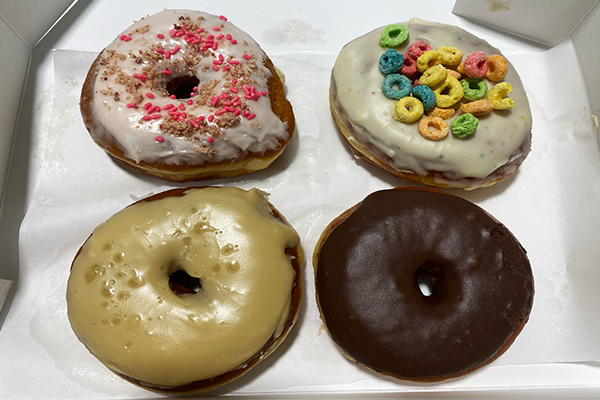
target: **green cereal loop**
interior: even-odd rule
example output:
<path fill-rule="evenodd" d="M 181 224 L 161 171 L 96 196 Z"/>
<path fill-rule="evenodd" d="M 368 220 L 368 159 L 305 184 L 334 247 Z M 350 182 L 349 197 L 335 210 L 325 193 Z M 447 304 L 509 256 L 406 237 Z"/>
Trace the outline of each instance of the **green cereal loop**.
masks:
<path fill-rule="evenodd" d="M 463 88 L 464 94 L 464 98 L 470 101 L 482 100 L 486 96 L 488 87 L 486 83 L 483 79 L 473 78 L 465 78 L 460 81 Z"/>
<path fill-rule="evenodd" d="M 464 113 L 453 121 L 451 125 L 451 129 L 453 134 L 460 138 L 464 138 L 468 136 L 473 134 L 477 128 L 479 120 L 470 113 Z"/>
<path fill-rule="evenodd" d="M 380 37 L 380 46 L 387 48 L 392 48 L 396 47 L 400 45 L 408 39 L 408 29 L 402 24 L 399 23 L 397 24 L 388 25 L 383 31 Z"/>

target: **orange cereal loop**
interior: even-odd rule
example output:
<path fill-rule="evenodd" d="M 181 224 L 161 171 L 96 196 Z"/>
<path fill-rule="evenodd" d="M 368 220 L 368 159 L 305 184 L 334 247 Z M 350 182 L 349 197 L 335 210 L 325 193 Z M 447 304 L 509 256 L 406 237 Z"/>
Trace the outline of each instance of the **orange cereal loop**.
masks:
<path fill-rule="evenodd" d="M 464 65 L 464 61 L 457 66 L 456 71 L 462 75 L 465 75 Z"/>
<path fill-rule="evenodd" d="M 504 79 L 508 71 L 508 65 L 507 61 L 503 56 L 499 55 L 490 55 L 487 59 L 487 67 L 486 78 L 491 81 L 495 82 L 500 81 Z"/>
<path fill-rule="evenodd" d="M 470 113 L 475 116 L 478 117 L 486 115 L 493 111 L 494 107 L 491 101 L 483 99 L 484 100 L 479 100 L 463 104 L 460 108 L 461 113 Z"/>
<path fill-rule="evenodd" d="M 449 128 L 447 123 L 440 117 L 435 117 L 429 116 L 421 119 L 419 123 L 419 131 L 422 136 L 427 139 L 432 140 L 439 140 L 443 139 L 447 136 L 449 132 Z M 432 131 L 431 127 L 435 128 Z"/>
<path fill-rule="evenodd" d="M 452 76 L 457 79 L 461 79 L 462 76 L 461 73 L 458 72 L 454 70 L 450 69 L 447 70 L 447 75 Z"/>
<path fill-rule="evenodd" d="M 436 106 L 429 111 L 428 110 L 427 115 L 431 117 L 437 117 L 441 118 L 445 120 L 449 119 L 453 116 L 455 115 L 455 109 L 453 108 L 441 108 Z"/>

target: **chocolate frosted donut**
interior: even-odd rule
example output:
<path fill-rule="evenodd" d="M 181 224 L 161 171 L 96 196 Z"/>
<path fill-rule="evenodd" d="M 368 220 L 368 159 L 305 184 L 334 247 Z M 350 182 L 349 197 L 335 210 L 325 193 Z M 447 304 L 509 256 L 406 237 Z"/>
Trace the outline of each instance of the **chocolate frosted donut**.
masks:
<path fill-rule="evenodd" d="M 375 371 L 401 379 L 424 382 L 438 381 L 467 374 L 493 361 L 508 349 L 528 320 L 534 293 L 532 272 L 525 250 L 507 228 L 479 207 L 461 198 L 432 190 L 400 188 L 373 193 L 334 220 L 322 234 L 314 254 L 317 301 L 324 321 L 332 338 L 341 351 L 351 359 Z M 431 294 L 421 289 L 418 282 L 423 279 L 430 284 Z"/>

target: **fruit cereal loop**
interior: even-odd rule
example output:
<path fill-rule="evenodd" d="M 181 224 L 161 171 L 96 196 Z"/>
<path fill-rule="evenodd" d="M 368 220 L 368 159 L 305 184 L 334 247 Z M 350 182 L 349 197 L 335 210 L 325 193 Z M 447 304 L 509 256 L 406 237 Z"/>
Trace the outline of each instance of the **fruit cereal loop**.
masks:
<path fill-rule="evenodd" d="M 497 84 L 488 92 L 487 99 L 493 104 L 494 110 L 505 110 L 510 109 L 514 107 L 514 99 L 506 97 L 513 90 L 511 85 L 506 82 L 501 82 Z"/>
<path fill-rule="evenodd" d="M 391 74 L 386 76 L 382 84 L 382 90 L 385 96 L 391 99 L 399 100 L 400 99 L 407 96 L 411 93 L 413 87 L 411 81 L 405 76 L 398 74 Z M 398 89 L 393 89 L 394 84 L 398 86 Z"/>
<path fill-rule="evenodd" d="M 465 72 L 468 77 L 475 78 L 485 78 L 487 71 L 487 57 L 485 53 L 481 51 L 477 51 L 469 54 L 465 59 L 463 67 Z"/>
<path fill-rule="evenodd" d="M 382 73 L 386 75 L 397 72 L 402 66 L 404 62 L 404 56 L 400 53 L 393 49 L 387 49 L 382 55 L 379 60 L 379 68 Z"/>
<path fill-rule="evenodd" d="M 437 99 L 436 106 L 443 108 L 451 107 L 464 97 L 464 92 L 461 83 L 455 78 L 451 76 L 447 76 L 445 81 L 437 87 L 433 89 Z"/>
<path fill-rule="evenodd" d="M 430 68 L 426 70 L 423 74 L 419 79 L 419 84 L 429 86 L 427 87 L 433 88 L 438 85 L 442 83 L 446 80 L 447 74 L 447 70 L 444 66 L 440 64 Z"/>
<path fill-rule="evenodd" d="M 423 106 L 426 112 L 436 106 L 435 105 L 437 100 L 435 95 L 431 89 L 427 86 L 423 85 L 418 85 L 420 86 L 415 86 L 412 90 L 412 95 L 423 103 Z"/>
<path fill-rule="evenodd" d="M 456 112 L 454 108 L 441 108 L 436 106 L 427 112 L 428 117 L 429 116 L 435 117 L 439 117 L 445 120 L 449 119 L 454 116 Z"/>
<path fill-rule="evenodd" d="M 408 38 L 408 29 L 402 24 L 396 24 L 388 25 L 383 31 L 380 37 L 380 47 L 393 48 L 398 46 L 405 42 Z"/>
<path fill-rule="evenodd" d="M 508 72 L 508 65 L 507 61 L 503 56 L 497 55 L 490 55 L 487 59 L 487 67 L 486 78 L 491 81 L 496 82 L 503 80 Z"/>
<path fill-rule="evenodd" d="M 416 41 L 409 45 L 407 49 L 407 53 L 412 59 L 416 60 L 427 51 L 433 50 L 431 46 L 425 42 L 423 41 Z"/>
<path fill-rule="evenodd" d="M 477 117 L 483 116 L 488 114 L 493 111 L 494 107 L 492 103 L 488 100 L 484 99 L 485 100 L 478 100 L 463 104 L 460 108 L 461 113 L 469 113 Z"/>
<path fill-rule="evenodd" d="M 424 113 L 424 108 L 422 103 L 417 99 L 413 97 L 405 97 L 397 101 L 395 107 L 395 111 L 394 115 L 397 120 L 401 122 L 410 123 L 417 121 Z"/>
<path fill-rule="evenodd" d="M 464 61 L 457 66 L 456 71 L 462 75 L 466 75 L 466 73 L 464 69 Z"/>
<path fill-rule="evenodd" d="M 439 140 L 443 139 L 447 136 L 449 132 L 449 128 L 447 123 L 441 118 L 437 117 L 428 116 L 421 119 L 419 123 L 419 131 L 422 136 L 427 139 L 434 140 Z M 434 127 L 436 129 L 431 131 L 430 127 Z"/>
<path fill-rule="evenodd" d="M 488 87 L 486 83 L 482 79 L 472 78 L 465 78 L 460 81 L 463 88 L 464 94 L 465 99 L 471 101 L 480 100 L 486 97 Z"/>
<path fill-rule="evenodd" d="M 434 50 L 431 50 L 424 53 L 417 60 L 417 65 L 419 72 L 423 73 L 428 69 L 436 65 L 441 64 L 441 60 L 440 56 L 438 52 Z"/>
<path fill-rule="evenodd" d="M 460 116 L 453 121 L 451 125 L 452 133 L 459 138 L 464 138 L 473 134 L 476 130 L 478 126 L 479 121 L 476 117 L 469 113 L 465 113 Z"/>
<path fill-rule="evenodd" d="M 462 75 L 457 71 L 451 69 L 447 69 L 447 74 L 456 78 L 457 79 L 461 79 Z"/>
<path fill-rule="evenodd" d="M 411 57 L 406 53 L 407 54 L 403 54 L 404 60 L 402 67 L 399 72 L 400 74 L 405 76 L 411 80 L 412 82 L 417 76 L 418 71 L 417 67 L 417 63 L 416 60 Z"/>
<path fill-rule="evenodd" d="M 443 65 L 449 67 L 453 67 L 459 65 L 461 62 L 463 54 L 459 49 L 453 46 L 443 46 L 436 49 L 436 50 L 440 55 Z"/>

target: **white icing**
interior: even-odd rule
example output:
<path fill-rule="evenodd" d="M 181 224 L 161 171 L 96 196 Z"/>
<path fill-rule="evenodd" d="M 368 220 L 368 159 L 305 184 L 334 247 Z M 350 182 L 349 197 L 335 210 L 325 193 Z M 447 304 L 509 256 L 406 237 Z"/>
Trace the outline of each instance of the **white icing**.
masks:
<path fill-rule="evenodd" d="M 288 139 L 287 126 L 272 112 L 270 98 L 261 95 L 257 101 L 245 99 L 242 84 L 253 84 L 257 92 L 268 91 L 267 80 L 272 74 L 263 64 L 265 54 L 251 37 L 231 23 L 213 15 L 190 10 L 165 10 L 159 13 L 142 19 L 121 33 L 132 38 L 129 42 L 118 38 L 103 51 L 101 56 L 107 60 L 111 50 L 126 56 L 116 64 L 125 75 L 144 74 L 143 69 L 148 67 L 156 71 L 158 78 L 154 84 L 149 78 L 139 91 L 143 96 L 141 101 L 126 91 L 126 86 L 116 82 L 116 76 L 111 73 L 105 81 L 102 76 L 108 65 L 102 65 L 95 79 L 95 94 L 93 106 L 94 119 L 101 129 L 91 131 L 97 141 L 104 142 L 104 136 L 113 137 L 127 157 L 135 161 L 160 162 L 178 165 L 184 163 L 195 165 L 226 160 L 233 160 L 247 152 L 261 154 L 269 150 L 278 150 L 281 146 L 277 139 Z M 248 112 L 256 115 L 254 119 L 241 118 L 241 122 L 234 126 L 222 129 L 223 137 L 215 136 L 213 144 L 206 140 L 211 135 L 202 129 L 191 129 L 192 125 L 187 123 L 192 132 L 187 137 L 175 136 L 161 129 L 161 124 L 171 118 L 162 107 L 172 104 L 177 107 L 182 103 L 188 116 L 207 117 L 224 106 L 220 102 L 216 107 L 209 104 L 195 108 L 199 98 L 191 97 L 196 105 L 189 106 L 186 100 L 170 99 L 165 89 L 167 80 L 188 74 L 188 69 L 168 75 L 161 74 L 163 69 L 174 71 L 183 67 L 183 58 L 196 54 L 198 69 L 192 72 L 200 81 L 200 86 L 214 80 L 219 81 L 210 96 L 216 96 L 228 91 L 230 100 L 235 96 L 227 87 L 232 84 L 232 73 L 224 73 L 223 69 L 228 63 L 220 64 L 218 72 L 212 69 L 213 61 L 222 55 L 226 61 L 233 57 L 248 74 L 244 79 L 238 79 L 239 95 L 242 103 L 248 105 Z M 180 25 L 179 18 L 183 15 L 189 16 L 191 22 L 205 29 L 204 33 L 192 32 L 204 39 L 209 33 L 217 37 L 221 33 L 226 37 L 217 41 L 219 47 L 209 55 L 203 53 L 204 57 L 191 51 L 193 47 L 197 48 L 203 44 L 187 44 L 183 37 L 171 37 L 170 32 L 175 25 Z M 147 121 L 141 119 L 149 113 L 142 106 L 148 102 L 159 107 L 161 118 Z M 155 61 L 145 59 L 138 64 L 130 54 L 139 55 L 140 50 L 160 57 Z M 169 59 L 156 53 L 156 45 L 161 45 L 165 52 L 179 46 L 179 50 Z M 243 58 L 244 53 L 251 56 L 256 65 L 255 69 L 248 67 L 249 61 Z M 199 147 L 210 149 L 211 155 L 197 152 Z M 230 35 L 238 43 L 233 45 L 226 35 Z M 144 96 L 149 92 L 154 93 L 154 100 Z M 127 103 L 137 103 L 137 108 L 128 108 Z M 221 27 L 220 31 L 213 31 L 214 26 Z M 156 142 L 157 135 L 164 142 Z M 218 126 L 214 123 L 209 123 L 214 129 Z M 222 116 L 232 116 L 231 111 Z M 157 34 L 163 34 L 164 38 L 158 38 Z M 119 94 L 116 101 L 114 92 Z"/>
<path fill-rule="evenodd" d="M 512 173 L 529 151 L 531 124 L 531 115 L 525 91 L 513 66 L 509 64 L 509 72 L 504 80 L 513 86 L 513 91 L 509 96 L 514 99 L 515 105 L 513 109 L 505 111 L 494 111 L 487 116 L 481 117 L 476 133 L 466 139 L 460 139 L 450 134 L 442 141 L 433 141 L 423 138 L 418 131 L 418 121 L 411 124 L 402 123 L 394 119 L 394 108 L 396 101 L 386 98 L 381 87 L 384 77 L 378 66 L 380 56 L 386 49 L 378 45 L 383 26 L 347 44 L 340 52 L 332 72 L 331 93 L 332 106 L 343 123 L 351 129 L 353 136 L 349 140 L 376 151 L 375 155 L 386 155 L 392 159 L 393 167 L 399 170 L 411 170 L 423 176 L 431 173 L 436 182 L 468 187 L 494 180 L 496 171 L 504 165 L 502 173 Z M 460 28 L 414 19 L 404 25 L 409 29 L 409 39 L 395 50 L 405 54 L 409 44 L 418 40 L 426 41 L 434 49 L 443 46 L 454 46 L 461 50 L 465 56 L 474 51 L 483 51 L 487 54 L 501 54 L 498 50 Z M 455 116 L 447 121 L 449 125 L 461 112 L 457 112 Z M 492 83 L 487 81 L 490 88 Z"/>

